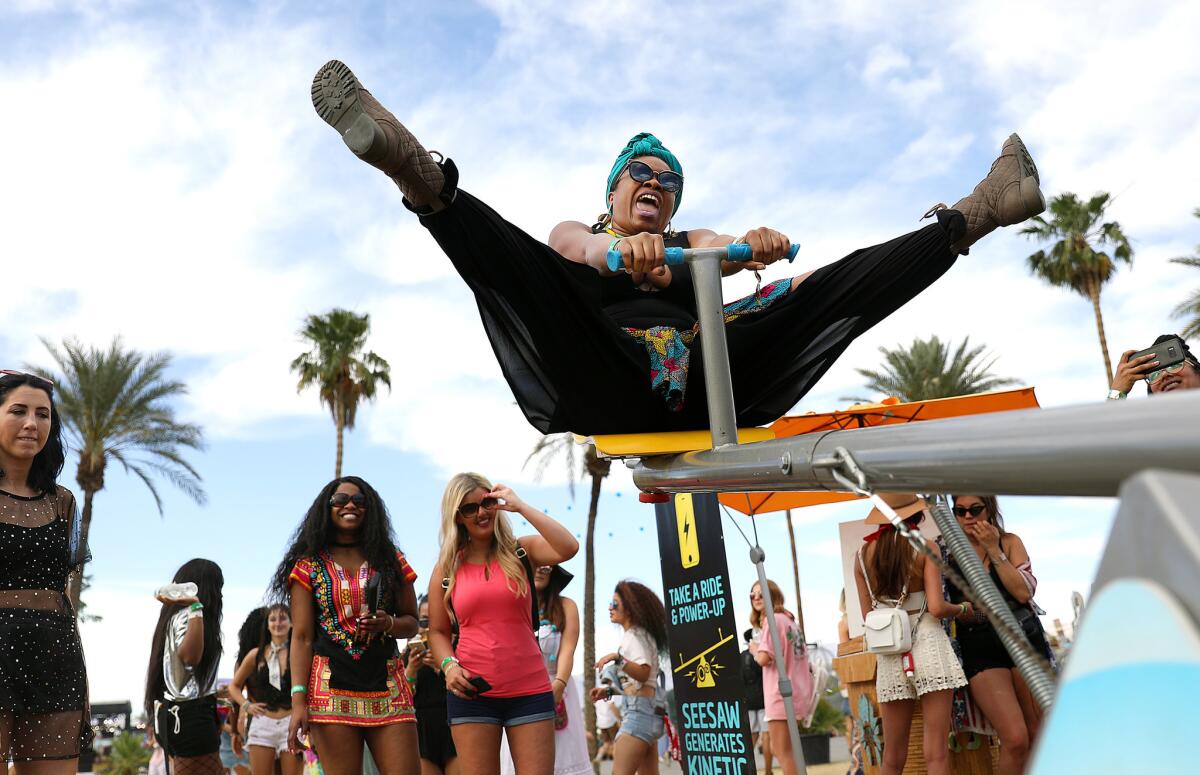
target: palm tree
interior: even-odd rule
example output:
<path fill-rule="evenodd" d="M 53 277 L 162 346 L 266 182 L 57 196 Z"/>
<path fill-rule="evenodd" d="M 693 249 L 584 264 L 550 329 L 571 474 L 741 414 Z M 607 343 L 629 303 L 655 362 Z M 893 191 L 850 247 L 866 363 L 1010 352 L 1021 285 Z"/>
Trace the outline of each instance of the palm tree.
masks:
<path fill-rule="evenodd" d="M 537 458 L 534 476 L 539 480 L 553 460 L 560 458 L 564 461 L 568 475 L 568 491 L 573 500 L 576 478 L 584 474 L 591 478 L 591 489 L 585 539 L 585 562 L 583 620 L 583 640 L 584 690 L 585 700 L 595 686 L 595 674 L 591 667 L 595 662 L 595 572 L 594 537 L 599 499 L 603 481 L 610 472 L 611 461 L 598 456 L 595 444 L 587 443 L 581 459 L 577 458 L 577 443 L 572 433 L 562 433 L 541 437 L 528 457 L 525 464 Z M 596 729 L 595 704 L 589 701 L 584 701 L 584 729 Z M 588 736 L 589 756 L 595 758 L 597 746 L 594 736 Z"/>
<path fill-rule="evenodd" d="M 1074 194 L 1068 192 L 1055 197 L 1049 204 L 1051 221 L 1037 215 L 1020 233 L 1045 241 L 1055 241 L 1049 252 L 1039 250 L 1027 258 L 1031 271 L 1052 285 L 1066 287 L 1090 300 L 1093 307 L 1105 367 L 1106 379 L 1110 388 L 1113 374 L 1102 317 L 1100 301 L 1102 287 L 1110 280 L 1121 262 L 1132 265 L 1133 251 L 1129 241 L 1116 221 L 1102 222 L 1111 200 L 1109 193 L 1100 192 L 1084 203 Z M 1107 246 L 1113 246 L 1112 255 L 1102 250 Z"/>
<path fill-rule="evenodd" d="M 171 359 L 167 353 L 146 354 L 125 348 L 118 336 L 106 350 L 82 346 L 77 340 L 64 339 L 61 350 L 46 340 L 42 340 L 62 375 L 32 368 L 55 382 L 57 403 L 69 446 L 79 451 L 76 479 L 83 493 L 81 536 L 86 547 L 92 519 L 95 494 L 104 488 L 106 468 L 111 460 L 120 463 L 126 473 L 132 473 L 149 488 L 161 516 L 164 509 L 154 476 L 162 477 L 200 505 L 206 501 L 199 473 L 183 456 L 185 449 L 203 449 L 201 427 L 176 420 L 170 401 L 186 393 L 185 384 L 166 378 Z M 71 601 L 78 611 L 80 578 L 73 576 L 70 586 Z"/>
<path fill-rule="evenodd" d="M 336 449 L 335 478 L 340 478 L 342 469 L 344 430 L 353 430 L 358 406 L 363 399 L 374 400 L 380 383 L 390 388 L 390 365 L 372 351 L 363 352 L 370 326 L 368 313 L 360 315 L 344 309 L 334 309 L 323 315 L 308 315 L 299 334 L 312 345 L 310 351 L 299 356 L 291 363 L 291 370 L 299 374 L 298 393 L 312 386 L 319 387 L 319 401 L 329 408 L 336 427 Z"/>
<path fill-rule="evenodd" d="M 965 337 L 952 355 L 948 346 L 935 335 L 928 340 L 915 339 L 907 349 L 899 345 L 894 349 L 878 348 L 884 357 L 884 363 L 880 370 L 856 369 L 860 375 L 868 380 L 867 389 L 888 396 L 895 396 L 906 402 L 950 397 L 985 392 L 1016 383 L 1014 379 L 995 376 L 989 372 L 995 358 L 985 359 L 983 345 L 969 349 L 969 337 Z M 844 397 L 840 400 L 870 401 L 860 397 Z"/>
<path fill-rule="evenodd" d="M 1188 339 L 1200 336 L 1200 288 L 1191 293 L 1189 297 L 1174 308 L 1172 314 L 1177 317 L 1189 319 L 1182 333 L 1183 338 Z M 1200 245 L 1197 245 L 1195 255 L 1189 256 L 1183 256 L 1170 259 L 1172 262 L 1200 269 Z M 1192 213 L 1200 219 L 1200 207 Z"/>

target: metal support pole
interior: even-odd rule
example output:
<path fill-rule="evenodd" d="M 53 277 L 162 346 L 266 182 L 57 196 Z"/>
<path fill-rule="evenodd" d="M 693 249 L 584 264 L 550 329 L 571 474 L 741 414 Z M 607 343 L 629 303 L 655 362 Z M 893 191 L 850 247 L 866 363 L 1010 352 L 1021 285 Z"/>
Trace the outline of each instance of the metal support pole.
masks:
<path fill-rule="evenodd" d="M 969 584 L 979 598 L 1011 628 L 1011 633 L 1002 628 L 993 628 L 1029 687 L 1034 698 L 1043 710 L 1048 710 L 1052 702 L 1055 689 L 1055 680 L 1042 663 L 1031 654 L 1029 649 L 1022 649 L 1014 639 L 1014 634 L 1018 634 L 1029 645 L 1014 615 L 979 558 L 962 528 L 945 503 L 941 499 L 930 500 L 930 511 L 955 560 Z"/>
<path fill-rule="evenodd" d="M 726 256 L 725 248 L 693 249 L 690 263 L 699 320 L 708 414 L 714 449 L 737 444 L 736 413 L 730 371 L 728 350 L 725 332 L 721 283 L 721 261 Z"/>
<path fill-rule="evenodd" d="M 780 634 L 774 615 L 774 605 L 765 571 L 765 551 L 757 544 L 750 551 L 750 558 L 756 568 L 766 616 L 766 622 L 771 636 L 772 654 L 777 669 L 779 690 L 784 704 L 793 756 L 799 775 L 807 775 L 807 771 L 800 740 L 797 719 L 793 703 L 793 688 L 786 670 Z"/>
<path fill-rule="evenodd" d="M 642 490 L 669 492 L 746 492 L 818 490 L 845 490 L 834 478 L 828 464 L 836 447 L 843 447 L 852 454 L 876 490 L 895 492 L 966 492 L 986 494 L 1114 496 L 1125 479 L 1147 468 L 1200 473 L 1200 433 L 1164 433 L 1163 428 L 1200 428 L 1200 391 L 1185 391 L 1137 400 L 1102 402 L 1060 408 L 1023 410 L 871 428 L 834 431 L 641 460 L 633 472 L 635 484 Z"/>

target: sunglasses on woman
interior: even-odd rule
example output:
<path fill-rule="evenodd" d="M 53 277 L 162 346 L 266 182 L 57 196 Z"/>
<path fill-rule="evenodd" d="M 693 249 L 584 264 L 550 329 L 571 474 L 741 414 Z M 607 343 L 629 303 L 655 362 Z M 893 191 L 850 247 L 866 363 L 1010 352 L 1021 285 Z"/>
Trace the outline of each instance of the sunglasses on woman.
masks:
<path fill-rule="evenodd" d="M 639 183 L 647 182 L 652 178 L 656 178 L 663 189 L 669 192 L 676 193 L 682 189 L 683 183 L 683 175 L 670 170 L 656 172 L 648 164 L 638 161 L 631 161 L 627 168 L 630 178 Z"/>
<path fill-rule="evenodd" d="M 483 497 L 479 503 L 470 503 L 462 504 L 458 509 L 458 513 L 465 517 L 470 518 L 476 516 L 481 509 L 493 510 L 498 504 L 500 499 L 493 497 Z"/>
<path fill-rule="evenodd" d="M 977 517 L 985 511 L 986 507 L 982 504 L 975 504 L 969 507 L 963 507 L 955 506 L 952 510 L 955 516 L 959 518 L 963 518 L 968 514 L 973 517 Z"/>
<path fill-rule="evenodd" d="M 340 492 L 332 495 L 329 502 L 331 506 L 338 507 L 343 507 L 350 502 L 359 507 L 363 507 L 365 503 L 365 496 L 361 494 L 356 494 L 352 495 L 344 492 Z"/>
<path fill-rule="evenodd" d="M 1146 379 L 1148 383 L 1153 384 L 1167 374 L 1175 374 L 1180 372 L 1183 368 L 1186 362 L 1181 363 L 1152 371 L 1147 374 Z"/>
<path fill-rule="evenodd" d="M 6 375 L 31 378 L 37 381 L 53 386 L 54 382 L 42 376 L 35 374 L 8 369 L 0 369 L 0 375 Z"/>

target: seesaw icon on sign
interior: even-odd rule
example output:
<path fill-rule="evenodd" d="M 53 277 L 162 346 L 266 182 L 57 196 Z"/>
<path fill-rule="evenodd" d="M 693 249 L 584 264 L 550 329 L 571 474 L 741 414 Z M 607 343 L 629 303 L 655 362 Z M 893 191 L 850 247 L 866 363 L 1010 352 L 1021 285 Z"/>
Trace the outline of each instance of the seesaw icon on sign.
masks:
<path fill-rule="evenodd" d="M 674 503 L 675 507 L 682 569 L 690 568 L 698 565 L 700 560 L 692 495 L 688 493 L 676 494 Z"/>
<path fill-rule="evenodd" d="M 682 662 L 673 672 L 678 673 L 695 663 L 696 667 L 684 675 L 691 680 L 697 688 L 712 688 L 716 686 L 715 679 L 724 666 L 707 658 L 709 654 L 732 639 L 733 635 L 723 636 L 719 627 L 717 634 L 718 641 L 692 658 Z M 680 659 L 684 657 L 681 652 Z"/>

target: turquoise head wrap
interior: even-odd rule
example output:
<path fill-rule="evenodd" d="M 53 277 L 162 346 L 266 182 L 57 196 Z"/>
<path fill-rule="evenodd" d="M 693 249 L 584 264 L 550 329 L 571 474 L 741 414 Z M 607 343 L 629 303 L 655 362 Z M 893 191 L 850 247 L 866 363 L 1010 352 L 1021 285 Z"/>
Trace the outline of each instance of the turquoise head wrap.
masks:
<path fill-rule="evenodd" d="M 675 173 L 683 174 L 682 166 L 674 154 L 665 147 L 657 137 L 647 132 L 641 132 L 631 138 L 617 158 L 608 177 L 608 185 L 606 193 L 611 193 L 614 189 L 618 178 L 632 159 L 643 156 L 653 156 L 665 161 Z M 681 202 L 682 194 L 682 189 L 675 193 L 673 215 L 677 212 Z"/>

